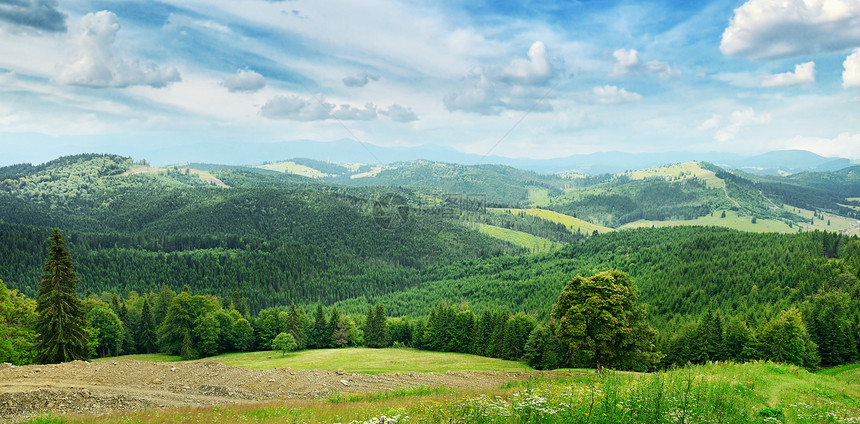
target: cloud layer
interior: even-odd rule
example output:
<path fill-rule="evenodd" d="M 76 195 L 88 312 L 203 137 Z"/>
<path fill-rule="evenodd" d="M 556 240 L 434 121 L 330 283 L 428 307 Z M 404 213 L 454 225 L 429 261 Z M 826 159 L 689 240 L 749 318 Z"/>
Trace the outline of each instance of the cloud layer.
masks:
<path fill-rule="evenodd" d="M 27 27 L 48 32 L 64 32 L 67 30 L 66 19 L 66 15 L 58 10 L 58 0 L 0 0 L 0 21 L 4 21 L 19 27 Z"/>
<path fill-rule="evenodd" d="M 336 104 L 328 102 L 321 98 L 306 98 L 295 95 L 273 97 L 261 107 L 259 112 L 261 116 L 271 119 L 284 119 L 298 121 L 320 121 L 330 119 L 346 121 L 368 121 L 376 119 L 380 115 L 386 116 L 397 122 L 410 122 L 418 119 L 417 115 L 409 108 L 394 104 L 386 108 L 381 108 L 371 103 L 367 103 L 362 107 L 345 104 Z"/>
<path fill-rule="evenodd" d="M 164 68 L 151 61 L 141 61 L 136 58 L 119 56 L 113 53 L 113 46 L 120 28 L 117 16 L 108 10 L 84 15 L 80 22 L 80 30 L 69 46 L 72 56 L 71 61 L 59 70 L 56 80 L 61 83 L 96 88 L 117 87 L 121 88 L 138 85 L 157 87 L 163 87 L 173 82 L 180 81 L 180 75 L 176 67 Z"/>
<path fill-rule="evenodd" d="M 736 9 L 729 25 L 723 33 L 720 48 L 725 55 L 747 57 L 753 59 L 770 59 L 822 52 L 836 51 L 860 45 L 860 0 L 750 0 Z"/>

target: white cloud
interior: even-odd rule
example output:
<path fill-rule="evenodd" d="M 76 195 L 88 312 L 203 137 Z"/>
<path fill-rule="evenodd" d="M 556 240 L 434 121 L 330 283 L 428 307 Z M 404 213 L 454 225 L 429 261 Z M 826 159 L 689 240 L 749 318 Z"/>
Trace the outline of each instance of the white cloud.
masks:
<path fill-rule="evenodd" d="M 389 108 L 385 109 L 380 109 L 379 113 L 397 122 L 409 122 L 414 121 L 418 119 L 417 115 L 413 112 L 411 108 L 404 107 L 397 104 L 392 104 Z"/>
<path fill-rule="evenodd" d="M 0 0 L 0 21 L 4 21 L 10 23 L 19 28 L 24 27 L 31 28 L 42 31 L 53 32 L 64 32 L 67 30 L 66 21 L 66 15 L 58 10 L 58 0 Z"/>
<path fill-rule="evenodd" d="M 810 84 L 815 82 L 815 63 L 811 61 L 805 63 L 796 65 L 794 72 L 781 73 L 767 76 L 761 81 L 761 87 L 773 87 L 788 86 L 806 84 Z"/>
<path fill-rule="evenodd" d="M 527 54 L 529 59 L 516 58 L 511 61 L 509 65 L 497 71 L 499 80 L 508 82 L 513 84 L 532 85 L 538 85 L 545 84 L 556 75 L 556 71 L 549 58 L 545 44 L 541 41 L 536 41 L 530 48 Z"/>
<path fill-rule="evenodd" d="M 371 74 L 364 72 L 358 74 L 350 76 L 344 77 L 342 80 L 344 85 L 348 87 L 362 87 L 366 85 L 371 81 L 377 81 L 380 79 L 380 75 Z"/>
<path fill-rule="evenodd" d="M 528 60 L 519 58 L 513 59 L 506 67 L 475 67 L 464 79 L 463 87 L 458 91 L 444 96 L 443 103 L 449 111 L 459 110 L 487 115 L 497 115 L 503 110 L 525 110 L 548 111 L 552 110 L 551 105 L 543 100 L 553 95 L 553 91 L 545 86 L 560 74 L 560 67 L 552 63 L 543 41 L 534 42 L 528 52 Z"/>
<path fill-rule="evenodd" d="M 680 75 L 680 71 L 671 67 L 667 63 L 655 60 L 644 62 L 640 60 L 638 51 L 634 49 L 619 49 L 612 53 L 616 61 L 611 76 L 618 76 L 625 75 L 629 73 L 640 72 L 666 79 Z"/>
<path fill-rule="evenodd" d="M 785 148 L 790 149 L 798 149 L 807 150 L 826 157 L 839 157 L 860 158 L 860 133 L 854 134 L 844 132 L 833 138 L 813 137 L 809 137 L 797 136 L 786 142 Z"/>
<path fill-rule="evenodd" d="M 262 75 L 252 70 L 246 69 L 239 69 L 236 74 L 227 76 L 224 78 L 221 84 L 231 92 L 256 92 L 266 86 L 266 80 Z"/>
<path fill-rule="evenodd" d="M 94 12 L 81 17 L 79 35 L 71 41 L 70 49 L 72 53 L 72 61 L 60 68 L 56 80 L 62 83 L 96 88 L 115 87 L 126 87 L 138 85 L 152 86 L 158 88 L 180 80 L 180 75 L 176 68 L 163 68 L 151 61 L 142 62 L 137 58 L 116 56 L 113 51 L 113 45 L 120 27 L 117 17 L 114 13 L 107 11 Z"/>
<path fill-rule="evenodd" d="M 371 120 L 377 118 L 377 107 L 371 103 L 366 104 L 364 108 L 353 106 L 346 104 L 337 105 L 327 102 L 323 99 L 305 98 L 293 95 L 277 96 L 271 99 L 260 108 L 260 115 L 270 119 L 288 119 L 298 121 L 316 121 L 329 119 L 350 120 Z"/>
<path fill-rule="evenodd" d="M 591 93 L 583 98 L 586 101 L 601 104 L 615 104 L 635 102 L 641 100 L 642 96 L 637 93 L 628 91 L 623 88 L 619 88 L 613 85 L 602 86 L 594 87 Z"/>
<path fill-rule="evenodd" d="M 332 109 L 332 115 L 339 120 L 361 120 L 363 121 L 375 119 L 377 116 L 377 107 L 372 103 L 367 103 L 364 108 L 357 107 L 346 104 L 340 105 Z"/>
<path fill-rule="evenodd" d="M 843 87 L 860 87 L 860 48 L 856 48 L 853 53 L 846 58 L 843 64 L 844 70 L 842 74 L 843 82 Z"/>
<path fill-rule="evenodd" d="M 699 128 L 705 130 L 715 130 L 715 139 L 719 142 L 725 142 L 735 139 L 738 134 L 743 128 L 748 126 L 762 124 L 770 122 L 771 118 L 769 113 L 757 114 L 752 107 L 734 111 L 727 116 L 719 115 L 714 115 L 702 123 Z"/>
<path fill-rule="evenodd" d="M 753 59 L 769 59 L 821 52 L 840 50 L 860 44 L 860 0 L 749 0 L 734 11 L 734 16 L 723 33 L 720 48 L 723 53 L 727 55 L 747 57 Z"/>

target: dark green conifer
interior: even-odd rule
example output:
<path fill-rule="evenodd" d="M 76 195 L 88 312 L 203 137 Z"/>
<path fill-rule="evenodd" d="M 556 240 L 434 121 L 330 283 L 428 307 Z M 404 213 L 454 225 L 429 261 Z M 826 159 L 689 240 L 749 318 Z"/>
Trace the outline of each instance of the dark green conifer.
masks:
<path fill-rule="evenodd" d="M 82 303 L 74 291 L 78 283 L 77 274 L 73 271 L 74 263 L 67 249 L 59 230 L 55 229 L 50 237 L 51 245 L 48 249 L 49 253 L 38 290 L 36 311 L 38 315 L 36 330 L 38 334 L 37 361 L 41 363 L 56 363 L 74 360 L 83 360 L 88 358 L 89 351 L 84 309 Z"/>

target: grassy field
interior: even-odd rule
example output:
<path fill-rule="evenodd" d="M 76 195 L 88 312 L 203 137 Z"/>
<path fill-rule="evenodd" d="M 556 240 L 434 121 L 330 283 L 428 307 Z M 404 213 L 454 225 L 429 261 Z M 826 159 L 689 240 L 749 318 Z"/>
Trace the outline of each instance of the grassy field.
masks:
<path fill-rule="evenodd" d="M 172 355 L 161 353 L 156 353 L 152 354 L 136 354 L 113 357 L 98 358 L 91 360 L 95 362 L 102 361 L 131 360 L 135 360 L 147 362 L 174 362 L 181 361 L 181 357 L 177 355 Z"/>
<path fill-rule="evenodd" d="M 535 187 L 528 187 L 528 199 L 532 205 L 537 206 L 543 206 L 549 204 L 550 200 L 549 190 L 545 188 Z"/>
<path fill-rule="evenodd" d="M 584 233 L 591 234 L 595 229 L 600 233 L 615 231 L 614 229 L 598 225 L 567 215 L 557 212 L 549 210 L 537 208 L 527 209 L 499 208 L 489 208 L 488 211 L 495 213 L 505 213 L 508 211 L 513 214 L 518 214 L 522 212 L 534 216 L 553 222 L 559 223 L 566 226 L 571 232 L 575 233 L 579 230 Z"/>
<path fill-rule="evenodd" d="M 783 209 L 801 216 L 809 221 L 802 224 L 797 224 L 805 231 L 812 231 L 817 230 L 846 232 L 850 235 L 860 235 L 860 226 L 857 225 L 857 220 L 855 220 L 835 215 L 824 214 L 826 219 L 822 220 L 814 217 L 814 212 L 812 211 L 788 205 L 784 205 Z M 811 223 L 814 219 L 814 224 Z"/>
<path fill-rule="evenodd" d="M 244 423 L 477 423 L 745 423 L 788 423 L 793 424 L 860 423 L 860 387 L 856 378 L 860 372 L 860 365 L 848 365 L 813 373 L 793 366 L 762 362 L 745 364 L 717 363 L 649 374 L 607 372 L 599 375 L 589 371 L 539 373 L 532 380 L 511 382 L 496 389 L 482 392 L 420 387 L 362 395 L 344 395 L 334 392 L 326 399 L 286 401 L 274 403 L 148 411 L 88 417 L 40 418 L 28 423 L 165 423 L 169 422 Z"/>
<path fill-rule="evenodd" d="M 618 229 L 631 229 L 645 227 L 662 227 L 683 225 L 698 226 L 714 226 L 730 228 L 748 232 L 777 232 L 784 233 L 797 232 L 797 227 L 791 228 L 783 221 L 759 219 L 753 224 L 750 216 L 740 216 L 734 211 L 726 211 L 726 218 L 720 218 L 722 212 L 714 212 L 713 216 L 709 215 L 690 220 L 659 221 L 639 220 L 623 225 Z"/>
<path fill-rule="evenodd" d="M 561 243 L 556 242 L 527 233 L 481 223 L 475 223 L 476 229 L 482 233 L 518 246 L 525 248 L 534 253 L 541 253 L 553 250 L 562 246 Z"/>
<path fill-rule="evenodd" d="M 342 349 L 316 349 L 288 353 L 284 356 L 278 351 L 264 351 L 240 353 L 230 353 L 202 359 L 202 361 L 214 361 L 232 366 L 255 369 L 270 369 L 286 367 L 303 370 L 332 370 L 343 369 L 348 372 L 373 374 L 391 372 L 432 372 L 463 371 L 522 371 L 532 369 L 525 364 L 518 362 L 465 354 L 423 351 L 400 348 L 377 349 L 363 348 L 346 348 Z M 99 359 L 110 361 L 128 359 L 157 362 L 180 361 L 179 357 L 162 354 L 150 354 L 148 355 L 130 355 Z"/>
<path fill-rule="evenodd" d="M 667 165 L 655 168 L 634 171 L 622 174 L 628 176 L 632 179 L 661 178 L 670 181 L 682 181 L 694 177 L 705 182 L 709 188 L 721 188 L 725 186 L 725 181 L 717 177 L 714 172 L 701 168 L 697 162 L 689 162 L 679 164 Z"/>
<path fill-rule="evenodd" d="M 330 175 L 322 172 L 310 167 L 302 165 L 289 161 L 275 163 L 255 166 L 258 168 L 304 176 L 314 178 L 321 178 L 330 176 Z"/>

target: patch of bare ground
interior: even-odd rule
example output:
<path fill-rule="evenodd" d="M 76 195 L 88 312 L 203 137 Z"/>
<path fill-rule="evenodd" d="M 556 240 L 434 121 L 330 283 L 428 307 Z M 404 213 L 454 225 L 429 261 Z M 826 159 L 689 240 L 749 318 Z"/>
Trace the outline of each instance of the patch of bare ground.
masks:
<path fill-rule="evenodd" d="M 123 360 L 119 361 L 90 362 L 78 361 L 53 365 L 14 366 L 7 364 L 0 365 L 0 422 L 14 422 L 39 414 L 100 414 L 122 411 L 189 406 L 199 406 L 284 399 L 323 398 L 334 392 L 359 393 L 389 390 L 394 388 L 423 386 L 434 387 L 442 386 L 469 389 L 490 389 L 512 380 L 526 379 L 540 372 L 480 372 L 353 374 L 342 371 L 296 370 L 285 368 L 258 370 L 233 367 L 215 362 L 158 363 Z"/>

